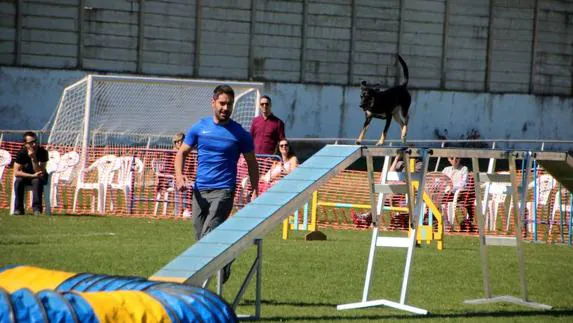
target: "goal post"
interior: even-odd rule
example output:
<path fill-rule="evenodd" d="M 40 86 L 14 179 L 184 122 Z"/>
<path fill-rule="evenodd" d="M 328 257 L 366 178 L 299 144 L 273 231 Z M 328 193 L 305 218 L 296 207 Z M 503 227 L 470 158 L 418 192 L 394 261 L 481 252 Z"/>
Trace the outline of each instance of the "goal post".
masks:
<path fill-rule="evenodd" d="M 125 144 L 126 138 L 138 138 L 158 137 L 169 138 L 176 132 L 185 131 L 193 124 L 204 117 L 212 115 L 210 102 L 214 88 L 220 84 L 229 84 L 235 90 L 235 103 L 232 118 L 248 130 L 254 117 L 258 115 L 258 100 L 264 83 L 208 80 L 196 80 L 168 78 L 126 76 L 96 75 L 87 75 L 86 77 L 64 89 L 56 112 L 45 128 L 50 131 L 48 144 L 81 147 L 82 160 L 85 160 L 87 148 L 91 146 L 104 146 L 114 144 L 118 141 Z"/>

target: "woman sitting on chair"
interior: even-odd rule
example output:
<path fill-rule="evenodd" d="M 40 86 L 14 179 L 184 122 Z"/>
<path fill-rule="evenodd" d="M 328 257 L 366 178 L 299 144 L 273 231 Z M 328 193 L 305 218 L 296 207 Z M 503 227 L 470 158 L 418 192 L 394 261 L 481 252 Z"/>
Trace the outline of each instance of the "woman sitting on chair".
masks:
<path fill-rule="evenodd" d="M 281 157 L 281 161 L 275 161 L 266 174 L 262 178 L 262 185 L 259 189 L 261 193 L 267 190 L 271 186 L 276 183 L 277 180 L 288 174 L 298 166 L 298 159 L 296 156 L 287 139 L 283 139 L 278 142 L 277 151 Z"/>

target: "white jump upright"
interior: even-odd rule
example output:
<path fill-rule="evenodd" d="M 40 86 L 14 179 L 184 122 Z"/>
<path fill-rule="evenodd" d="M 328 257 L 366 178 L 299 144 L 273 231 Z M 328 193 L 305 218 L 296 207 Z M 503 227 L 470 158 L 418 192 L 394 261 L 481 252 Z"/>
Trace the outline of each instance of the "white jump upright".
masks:
<path fill-rule="evenodd" d="M 423 211 L 423 194 L 417 194 L 415 204 L 414 203 L 414 189 L 412 183 L 412 176 L 410 167 L 405 167 L 406 171 L 406 184 L 385 184 L 385 180 L 387 175 L 387 169 L 384 167 L 381 184 L 375 184 L 374 178 L 373 155 L 379 153 L 388 156 L 388 152 L 382 153 L 380 151 L 389 149 L 379 148 L 367 148 L 363 152 L 367 160 L 368 181 L 369 181 L 371 209 L 373 215 L 377 213 L 376 193 L 408 193 L 408 205 L 410 216 L 410 225 L 412 229 L 409 237 L 389 237 L 379 236 L 378 224 L 373 230 L 362 299 L 360 302 L 338 305 L 337 309 L 342 310 L 363 308 L 382 305 L 417 314 L 425 315 L 429 313 L 427 310 L 412 306 L 407 304 L 409 278 L 413 259 L 413 255 L 416 243 L 416 238 L 418 218 Z M 399 303 L 388 299 L 369 300 L 368 297 L 372 281 L 374 263 L 376 247 L 386 247 L 403 248 L 407 249 L 404 272 Z M 419 189 L 425 187 L 425 174 L 427 170 L 429 157 L 425 149 L 419 149 L 419 155 L 423 161 L 423 165 L 420 177 Z M 410 149 L 406 149 L 402 151 L 406 165 L 410 165 Z M 380 219 L 383 215 L 383 208 L 380 208 Z"/>
<path fill-rule="evenodd" d="M 515 160 L 520 154 L 510 153 L 507 158 L 509 162 L 510 175 L 492 174 L 490 169 L 487 174 L 479 173 L 478 157 L 472 157 L 473 175 L 475 180 L 476 208 L 476 214 L 478 218 L 480 245 L 480 252 L 481 256 L 484 288 L 484 298 L 464 301 L 467 304 L 482 304 L 502 302 L 506 302 L 534 308 L 547 310 L 553 308 L 549 305 L 529 301 L 525 268 L 525 258 L 522 243 L 522 232 L 523 227 L 522 223 L 527 196 L 527 182 L 531 168 L 532 156 L 530 152 L 525 152 L 522 157 L 525 166 L 522 178 L 521 185 L 518 185 Z M 481 201 L 484 201 L 481 196 L 480 183 L 511 182 L 512 186 L 512 200 L 515 223 L 515 237 L 509 237 L 487 236 L 485 233 L 485 217 L 487 205 L 480 206 Z M 521 298 L 514 296 L 507 295 L 501 296 L 492 296 L 490 285 L 490 277 L 487 252 L 487 245 L 507 246 L 516 248 L 521 291 Z M 518 190 L 521 190 L 519 197 Z"/>

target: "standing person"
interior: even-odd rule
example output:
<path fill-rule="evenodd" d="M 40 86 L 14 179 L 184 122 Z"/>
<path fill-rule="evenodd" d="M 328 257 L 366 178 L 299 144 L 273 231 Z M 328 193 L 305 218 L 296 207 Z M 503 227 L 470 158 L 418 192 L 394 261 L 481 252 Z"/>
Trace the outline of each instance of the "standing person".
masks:
<path fill-rule="evenodd" d="M 14 173 L 15 179 L 14 183 L 15 201 L 15 208 L 14 215 L 24 215 L 24 191 L 26 185 L 32 185 L 33 197 L 32 206 L 34 215 L 38 215 L 42 213 L 42 198 L 44 185 L 47 183 L 48 176 L 46 170 L 46 164 L 49 160 L 49 156 L 47 150 L 40 146 L 37 140 L 37 135 L 33 132 L 26 132 L 23 137 L 24 141 L 23 146 L 17 154 L 14 163 Z"/>
<path fill-rule="evenodd" d="M 261 114 L 253 119 L 250 131 L 254 141 L 256 154 L 274 154 L 276 146 L 281 139 L 285 138 L 284 122 L 272 113 L 272 99 L 268 96 L 264 95 L 260 99 L 259 103 Z"/>
<path fill-rule="evenodd" d="M 213 111 L 213 116 L 204 118 L 191 127 L 187 134 L 181 147 L 177 153 L 175 161 L 176 187 L 179 191 L 185 190 L 185 178 L 183 174 L 184 161 L 193 148 L 197 148 L 197 165 L 196 178 L 193 188 L 192 214 L 196 240 L 199 240 L 226 220 L 232 211 L 236 184 L 237 166 L 240 154 L 242 154 L 247 164 L 250 179 L 253 188 L 252 200 L 258 195 L 258 183 L 259 179 L 258 164 L 255 156 L 252 137 L 241 125 L 230 118 L 233 110 L 234 98 L 234 91 L 229 85 L 219 85 L 214 89 L 211 104 Z M 223 270 L 223 284 L 230 276 L 230 263 Z"/>

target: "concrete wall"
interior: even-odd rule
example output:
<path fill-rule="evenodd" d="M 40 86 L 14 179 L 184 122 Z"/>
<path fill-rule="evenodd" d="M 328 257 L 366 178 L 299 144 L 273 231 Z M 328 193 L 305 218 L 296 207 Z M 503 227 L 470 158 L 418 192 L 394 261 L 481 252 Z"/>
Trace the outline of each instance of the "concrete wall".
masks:
<path fill-rule="evenodd" d="M 411 86 L 416 89 L 506 93 L 526 93 L 567 96 L 573 95 L 573 22 L 573 2 L 566 0 L 274 0 L 45 0 L 0 1 L 0 65 L 93 70 L 101 72 L 126 73 L 313 84 L 357 85 L 362 80 L 390 85 L 395 84 L 400 73 L 394 66 L 394 53 L 402 54 L 410 66 Z"/>
<path fill-rule="evenodd" d="M 550 139 L 573 140 L 573 98 L 543 97 L 524 94 L 498 94 L 419 90 L 413 92 L 413 103 L 411 108 L 410 139 L 435 139 L 436 130 L 452 139 L 459 139 L 472 129 L 476 129 L 484 139 Z M 287 137 L 300 138 L 356 138 L 363 122 L 363 112 L 359 108 L 359 88 L 334 85 L 308 85 L 280 82 L 267 82 L 263 93 L 272 96 L 274 113 L 285 121 Z M 63 88 L 84 76 L 85 72 L 54 70 L 43 70 L 0 66 L 0 129 L 40 129 L 49 119 L 56 107 Z M 367 139 L 378 139 L 383 126 L 382 122 L 374 120 L 367 134 Z M 399 139 L 398 125 L 393 124 L 390 129 L 390 139 Z M 206 113 L 210 114 L 207 106 Z"/>
<path fill-rule="evenodd" d="M 0 67 L 0 129 L 17 129 L 21 130 L 32 129 L 41 129 L 48 121 L 56 108 L 63 90 L 66 86 L 70 85 L 83 77 L 86 73 L 78 71 L 68 71 L 44 69 L 30 69 L 22 68 Z"/>
<path fill-rule="evenodd" d="M 495 139 L 542 139 L 573 140 L 573 98 L 537 97 L 532 95 L 514 94 L 465 93 L 448 91 L 431 91 L 421 90 L 412 92 L 413 98 L 408 139 L 436 139 L 436 130 L 450 139 L 463 139 L 471 129 L 476 129 L 482 138 Z M 297 137 L 346 138 L 357 138 L 365 117 L 359 106 L 360 89 L 356 87 L 301 85 L 274 83 L 267 86 L 267 92 L 273 99 L 273 111 L 286 122 L 286 136 Z M 383 121 L 374 120 L 368 130 L 366 139 L 378 140 L 383 128 Z M 390 129 L 390 139 L 400 139 L 399 127 L 394 122 Z"/>

